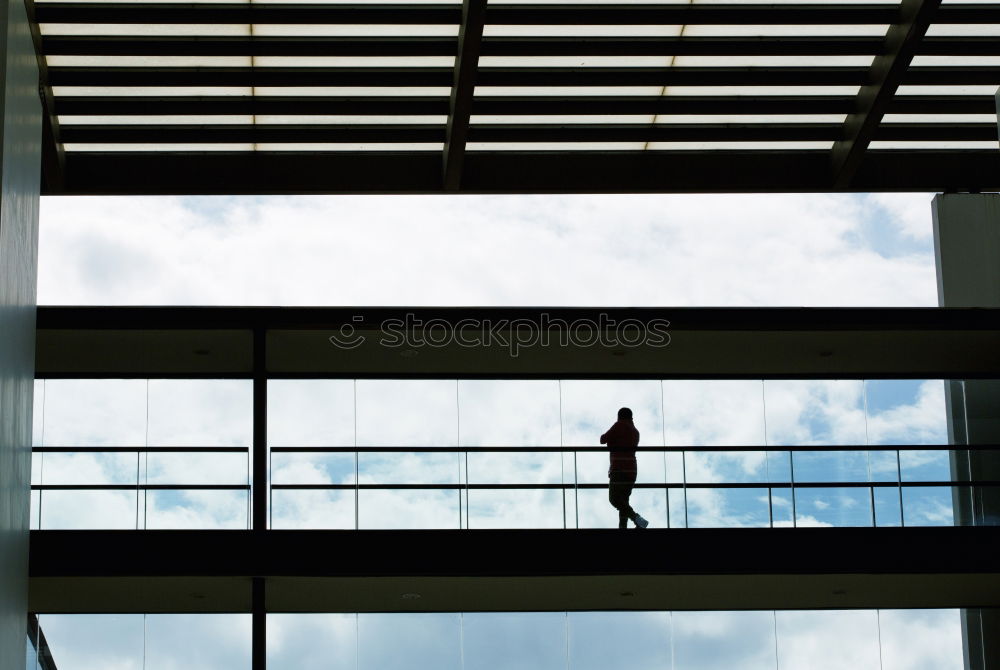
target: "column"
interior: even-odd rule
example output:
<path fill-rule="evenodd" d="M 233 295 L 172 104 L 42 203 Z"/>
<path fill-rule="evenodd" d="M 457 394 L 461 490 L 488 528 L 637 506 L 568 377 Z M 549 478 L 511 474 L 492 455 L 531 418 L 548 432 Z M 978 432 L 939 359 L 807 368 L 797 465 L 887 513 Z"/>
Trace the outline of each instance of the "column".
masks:
<path fill-rule="evenodd" d="M 1000 307 L 1000 194 L 943 194 L 935 197 L 933 204 L 933 222 L 938 298 L 940 307 Z M 945 382 L 949 439 L 954 444 L 1000 444 L 1000 380 L 950 380 Z M 1000 616 L 995 610 L 963 610 L 963 633 L 967 670 L 992 670 L 1000 667 Z M 961 525 L 997 525 L 1000 521 L 1000 489 L 985 487 L 955 492 L 955 523 Z M 952 478 L 956 480 L 1000 480 L 1000 452 L 955 452 L 952 458 Z"/>
<path fill-rule="evenodd" d="M 0 670 L 23 670 L 26 658 L 28 537 L 31 423 L 34 365 L 36 280 L 41 131 L 41 107 L 38 91 L 38 69 L 23 0 L 0 1 L 0 117 L 0 252 Z"/>

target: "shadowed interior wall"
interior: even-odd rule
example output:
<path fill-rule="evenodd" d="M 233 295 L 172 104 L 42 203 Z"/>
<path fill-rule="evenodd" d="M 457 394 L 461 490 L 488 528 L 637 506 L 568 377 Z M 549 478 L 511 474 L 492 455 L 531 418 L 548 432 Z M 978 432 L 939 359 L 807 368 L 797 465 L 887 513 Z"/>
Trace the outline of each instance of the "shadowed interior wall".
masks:
<path fill-rule="evenodd" d="M 38 70 L 23 0 L 3 0 L 0 4 L 0 65 L 2 128 L 2 162 L 0 166 L 0 670 L 22 670 L 25 664 L 30 456 L 34 351 L 41 128 L 41 106 L 38 93 Z"/>
<path fill-rule="evenodd" d="M 1000 307 L 1000 194 L 940 194 L 933 200 L 933 222 L 939 307 Z M 996 380 L 953 380 L 945 383 L 949 439 L 953 444 L 995 444 L 1000 442 L 1000 383 Z M 970 670 L 984 670 L 1000 664 L 1000 613 L 994 610 L 965 610 L 963 614 L 963 635 L 965 644 L 966 666 Z M 1000 492 L 993 487 L 984 487 L 955 493 L 955 523 L 962 525 L 997 525 L 1000 521 Z M 1000 478 L 1000 460 L 993 452 L 952 452 L 952 475 L 955 480 L 995 480 Z"/>

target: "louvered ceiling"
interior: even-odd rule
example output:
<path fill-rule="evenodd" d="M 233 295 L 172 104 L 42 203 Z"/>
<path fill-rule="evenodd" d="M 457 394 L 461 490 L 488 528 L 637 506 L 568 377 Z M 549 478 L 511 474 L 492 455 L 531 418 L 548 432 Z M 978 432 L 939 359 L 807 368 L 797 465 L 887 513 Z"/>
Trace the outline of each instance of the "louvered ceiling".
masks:
<path fill-rule="evenodd" d="M 47 115 L 45 189 L 51 193 L 616 192 L 1000 190 L 1000 162 L 994 94 L 1000 81 L 1000 4 L 943 2 L 805 4 L 608 2 L 591 4 L 489 2 L 377 4 L 249 2 L 53 2 L 34 0 Z"/>

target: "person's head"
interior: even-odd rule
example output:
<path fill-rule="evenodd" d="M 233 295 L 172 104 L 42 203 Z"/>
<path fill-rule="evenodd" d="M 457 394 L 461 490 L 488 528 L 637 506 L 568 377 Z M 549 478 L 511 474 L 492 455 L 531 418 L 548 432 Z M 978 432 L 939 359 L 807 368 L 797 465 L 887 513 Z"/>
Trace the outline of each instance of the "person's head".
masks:
<path fill-rule="evenodd" d="M 631 409 L 626 407 L 623 407 L 619 409 L 617 414 L 618 420 L 627 420 L 632 421 L 633 417 Z"/>

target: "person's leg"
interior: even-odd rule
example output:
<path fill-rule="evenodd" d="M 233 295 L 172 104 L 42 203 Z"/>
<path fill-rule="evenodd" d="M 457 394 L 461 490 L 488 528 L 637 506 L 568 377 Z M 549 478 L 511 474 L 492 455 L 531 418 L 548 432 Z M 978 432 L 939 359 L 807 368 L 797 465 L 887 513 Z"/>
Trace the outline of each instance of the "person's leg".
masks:
<path fill-rule="evenodd" d="M 619 528 L 626 528 L 630 509 L 628 505 L 628 497 L 631 488 L 627 481 L 623 481 L 620 473 L 613 472 L 609 474 L 609 503 L 619 511 Z"/>
<path fill-rule="evenodd" d="M 622 507 L 619 508 L 623 517 L 635 522 L 637 515 L 635 511 L 630 505 L 629 499 L 635 483 L 637 473 L 634 472 L 630 473 L 624 473 L 624 480 L 622 483 Z M 623 520 L 621 527 L 627 527 Z"/>

